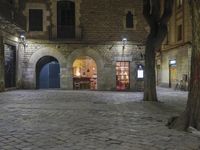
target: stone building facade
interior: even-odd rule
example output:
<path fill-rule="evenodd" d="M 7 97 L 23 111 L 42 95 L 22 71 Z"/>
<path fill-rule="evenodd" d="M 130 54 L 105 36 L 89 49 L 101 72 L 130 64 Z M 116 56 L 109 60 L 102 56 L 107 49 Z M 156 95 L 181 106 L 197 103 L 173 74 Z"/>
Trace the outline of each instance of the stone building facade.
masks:
<path fill-rule="evenodd" d="M 22 49 L 23 47 L 21 42 L 19 39 L 19 35 L 24 32 L 25 26 L 25 18 L 20 11 L 21 7 L 20 2 L 17 0 L 11 0 L 9 1 L 5 0 L 1 0 L 0 3 L 0 91 L 4 91 L 6 87 L 6 89 L 19 87 L 21 84 L 21 80 L 20 71 L 18 70 L 22 70 L 18 64 L 19 61 L 18 56 L 21 55 L 19 50 L 21 46 Z"/>
<path fill-rule="evenodd" d="M 27 89 L 44 88 L 51 88 L 50 83 L 57 88 L 72 90 L 72 89 L 78 89 L 115 90 L 126 90 L 137 91 L 143 89 L 144 46 L 146 37 L 148 33 L 148 27 L 142 15 L 142 1 L 138 0 L 130 1 L 132 0 L 103 0 L 99 1 L 89 0 L 46 0 L 42 1 L 38 0 L 1 0 L 0 11 L 0 90 L 12 88 L 23 88 Z M 187 89 L 190 76 L 191 54 L 191 29 L 189 7 L 186 0 L 175 0 L 174 11 L 168 27 L 169 32 L 160 52 L 156 56 L 157 61 L 156 65 L 157 79 L 157 85 L 167 87 L 174 87 L 178 82 L 183 82 Z M 78 69 L 77 65 L 83 67 Z"/>
<path fill-rule="evenodd" d="M 189 6 L 187 1 L 183 0 L 176 0 L 175 3 L 173 10 L 173 14 L 170 20 L 168 28 L 168 34 L 166 39 L 164 43 L 163 44 L 161 51 L 157 55 L 157 63 L 156 67 L 157 71 L 157 83 L 161 86 L 175 88 L 176 84 L 182 82 L 186 90 L 188 87 L 189 80 L 190 76 L 191 56 L 191 40 L 192 36 L 191 29 L 191 20 Z"/>
<path fill-rule="evenodd" d="M 21 49 L 19 57 L 20 73 L 22 81 L 21 88 L 40 88 L 40 81 L 43 75 L 41 75 L 42 69 L 45 65 L 54 61 L 59 64 L 60 69 L 59 76 L 60 83 L 59 86 L 62 89 L 66 89 L 71 90 L 76 88 L 76 84 L 79 90 L 80 88 L 80 84 L 87 89 L 87 82 L 90 82 L 85 75 L 92 70 L 82 71 L 83 75 L 81 78 L 73 75 L 74 69 L 73 65 L 76 60 L 83 57 L 92 59 L 95 63 L 97 72 L 90 78 L 94 78 L 97 90 L 117 90 L 115 89 L 136 91 L 143 89 L 143 81 L 142 77 L 144 60 L 144 40 L 147 34 L 145 21 L 142 15 L 142 2 L 139 0 L 123 0 L 125 1 L 117 0 L 103 0 L 99 1 L 89 0 L 46 0 L 42 1 L 36 0 L 26 0 L 26 2 L 21 5 L 23 14 L 26 18 L 26 37 L 24 49 Z M 124 80 L 127 79 L 127 84 L 123 85 Z M 80 76 L 80 70 L 77 72 Z M 42 59 L 48 57 L 48 59 Z M 74 83 L 76 81 L 79 83 Z"/>

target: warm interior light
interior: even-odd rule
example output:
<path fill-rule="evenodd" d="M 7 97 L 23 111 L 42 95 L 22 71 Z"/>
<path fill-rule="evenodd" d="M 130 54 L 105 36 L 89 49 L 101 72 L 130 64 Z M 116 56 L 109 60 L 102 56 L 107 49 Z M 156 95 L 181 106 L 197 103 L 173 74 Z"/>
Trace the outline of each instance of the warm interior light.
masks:
<path fill-rule="evenodd" d="M 80 75 L 80 69 L 78 67 L 76 71 L 76 76 L 79 77 L 80 77 L 81 73 Z"/>

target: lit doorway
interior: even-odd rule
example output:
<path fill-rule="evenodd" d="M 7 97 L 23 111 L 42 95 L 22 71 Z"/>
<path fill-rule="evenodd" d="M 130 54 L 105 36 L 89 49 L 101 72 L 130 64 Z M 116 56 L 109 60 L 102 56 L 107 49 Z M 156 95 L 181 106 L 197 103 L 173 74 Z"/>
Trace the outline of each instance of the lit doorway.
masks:
<path fill-rule="evenodd" d="M 177 73 L 176 60 L 170 60 L 169 63 L 169 86 L 170 88 L 173 87 L 173 84 L 174 86 L 177 82 Z"/>
<path fill-rule="evenodd" d="M 97 88 L 97 69 L 96 62 L 91 58 L 87 56 L 83 56 L 76 59 L 73 64 L 73 88 L 76 90 L 85 90 L 83 89 L 96 90 Z"/>
<path fill-rule="evenodd" d="M 37 63 L 36 68 L 36 88 L 39 89 L 47 89 L 52 88 L 52 89 L 56 88 L 60 88 L 60 66 L 58 62 L 58 60 L 53 57 L 49 56 L 44 56 L 46 57 L 42 57 Z"/>
<path fill-rule="evenodd" d="M 119 61 L 121 62 L 116 62 L 116 89 L 119 90 L 128 90 L 130 87 L 130 62 L 124 61 Z"/>

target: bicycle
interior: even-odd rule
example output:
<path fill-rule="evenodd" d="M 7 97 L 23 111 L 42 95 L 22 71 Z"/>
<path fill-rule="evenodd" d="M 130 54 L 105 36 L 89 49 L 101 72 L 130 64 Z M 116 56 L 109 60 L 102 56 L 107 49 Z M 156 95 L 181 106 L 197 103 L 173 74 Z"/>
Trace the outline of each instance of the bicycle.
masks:
<path fill-rule="evenodd" d="M 182 80 L 180 80 L 180 81 L 176 83 L 175 87 L 175 91 L 176 90 L 186 91 L 186 83 Z"/>

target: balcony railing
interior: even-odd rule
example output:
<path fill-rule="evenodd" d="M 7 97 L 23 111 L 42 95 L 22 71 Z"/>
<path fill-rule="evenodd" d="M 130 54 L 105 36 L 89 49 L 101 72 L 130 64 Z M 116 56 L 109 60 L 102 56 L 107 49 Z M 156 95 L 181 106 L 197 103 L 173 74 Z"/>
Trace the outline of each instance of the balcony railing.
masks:
<path fill-rule="evenodd" d="M 14 4 L 12 4 L 5 0 L 0 0 L 0 17 L 4 19 L 6 21 L 11 22 L 9 23 L 14 24 L 22 29 L 26 30 L 25 29 L 26 25 L 26 19 L 20 11 L 20 10 L 17 9 Z"/>
<path fill-rule="evenodd" d="M 75 26 L 60 25 L 58 25 L 57 30 L 57 35 L 58 39 L 74 39 L 75 37 Z"/>

